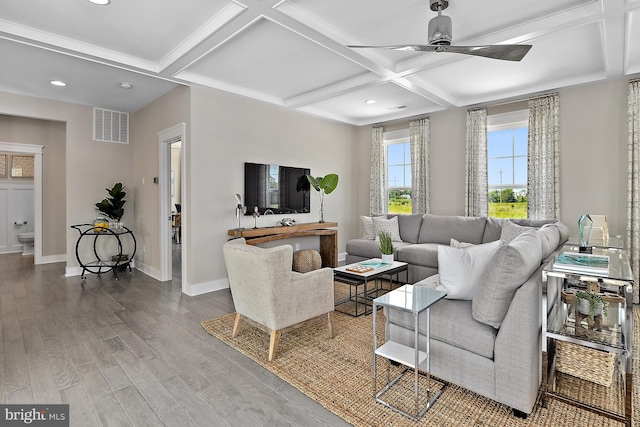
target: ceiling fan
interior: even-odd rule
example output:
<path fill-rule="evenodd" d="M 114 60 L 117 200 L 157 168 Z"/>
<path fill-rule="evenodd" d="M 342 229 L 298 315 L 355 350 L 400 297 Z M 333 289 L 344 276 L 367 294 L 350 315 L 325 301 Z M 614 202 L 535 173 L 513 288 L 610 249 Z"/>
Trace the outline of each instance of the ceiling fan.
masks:
<path fill-rule="evenodd" d="M 459 46 L 452 46 L 452 21 L 450 17 L 441 14 L 449 5 L 449 0 L 430 0 L 430 9 L 435 12 L 437 11 L 438 15 L 429 21 L 428 28 L 429 44 L 425 45 L 418 44 L 375 46 L 361 46 L 351 45 L 346 47 L 353 48 L 375 48 L 405 51 L 447 52 L 486 57 L 488 58 L 513 61 L 520 61 L 525 56 L 532 46 L 515 44 L 503 45 Z"/>

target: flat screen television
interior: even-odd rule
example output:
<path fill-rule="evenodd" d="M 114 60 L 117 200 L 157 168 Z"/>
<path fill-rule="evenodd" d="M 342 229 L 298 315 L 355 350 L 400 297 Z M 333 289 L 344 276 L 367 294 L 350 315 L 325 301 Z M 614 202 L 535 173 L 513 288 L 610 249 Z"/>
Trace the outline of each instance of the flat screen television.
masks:
<path fill-rule="evenodd" d="M 282 214 L 310 213 L 310 185 L 305 176 L 310 174 L 310 168 L 292 167 L 268 164 L 245 163 L 244 203 L 247 208 L 246 215 L 252 215 L 256 206 L 261 215 L 267 213 Z"/>

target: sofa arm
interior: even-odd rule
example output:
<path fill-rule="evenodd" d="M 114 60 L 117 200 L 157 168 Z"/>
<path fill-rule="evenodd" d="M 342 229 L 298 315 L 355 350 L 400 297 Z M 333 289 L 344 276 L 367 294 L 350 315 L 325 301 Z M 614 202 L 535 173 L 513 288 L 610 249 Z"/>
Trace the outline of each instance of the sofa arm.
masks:
<path fill-rule="evenodd" d="M 519 288 L 514 297 L 496 338 L 495 347 L 495 373 L 496 395 L 497 400 L 525 413 L 531 413 L 537 397 L 541 382 L 541 296 L 541 267 Z"/>

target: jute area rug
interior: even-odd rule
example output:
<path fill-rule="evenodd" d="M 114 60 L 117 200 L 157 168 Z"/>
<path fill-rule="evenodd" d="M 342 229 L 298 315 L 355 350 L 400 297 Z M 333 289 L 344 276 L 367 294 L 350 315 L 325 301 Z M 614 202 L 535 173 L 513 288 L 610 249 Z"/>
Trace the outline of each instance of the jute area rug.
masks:
<path fill-rule="evenodd" d="M 326 316 L 308 321 L 301 326 L 282 335 L 275 359 L 271 362 L 267 361 L 269 341 L 269 335 L 243 321 L 237 336 L 232 339 L 231 334 L 235 313 L 203 322 L 202 326 L 209 333 L 261 365 L 354 426 L 575 426 L 622 426 L 618 422 L 591 412 L 577 408 L 554 399 L 549 399 L 547 407 L 543 409 L 540 398 L 529 417 L 525 420 L 514 417 L 510 408 L 451 384 L 447 386 L 440 398 L 419 422 L 414 422 L 374 401 L 372 377 L 372 316 L 353 317 L 336 312 L 334 316 L 335 339 L 328 339 Z M 633 388 L 634 426 L 640 426 L 638 411 L 640 404 L 640 390 L 638 354 L 640 347 L 640 306 L 634 308 L 634 347 Z M 378 315 L 379 344 L 383 342 L 384 317 L 379 310 Z"/>

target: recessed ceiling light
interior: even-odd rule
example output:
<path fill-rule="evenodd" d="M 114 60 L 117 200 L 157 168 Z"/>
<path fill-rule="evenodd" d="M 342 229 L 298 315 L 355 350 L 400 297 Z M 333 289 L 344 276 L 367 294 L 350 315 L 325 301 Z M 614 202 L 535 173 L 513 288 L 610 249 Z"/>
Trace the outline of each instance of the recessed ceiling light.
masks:
<path fill-rule="evenodd" d="M 97 5 L 108 5 L 110 2 L 110 0 L 87 0 L 90 2 Z"/>
<path fill-rule="evenodd" d="M 50 83 L 51 84 L 55 86 L 64 87 L 67 85 L 65 82 L 58 80 L 51 80 Z"/>
<path fill-rule="evenodd" d="M 125 82 L 121 82 L 119 85 L 120 88 L 125 89 L 131 89 L 133 88 L 132 84 Z"/>
<path fill-rule="evenodd" d="M 369 99 L 364 102 L 367 104 L 372 104 L 376 103 L 376 100 L 372 99 Z"/>

